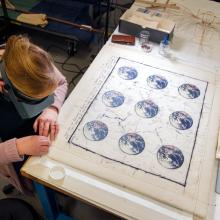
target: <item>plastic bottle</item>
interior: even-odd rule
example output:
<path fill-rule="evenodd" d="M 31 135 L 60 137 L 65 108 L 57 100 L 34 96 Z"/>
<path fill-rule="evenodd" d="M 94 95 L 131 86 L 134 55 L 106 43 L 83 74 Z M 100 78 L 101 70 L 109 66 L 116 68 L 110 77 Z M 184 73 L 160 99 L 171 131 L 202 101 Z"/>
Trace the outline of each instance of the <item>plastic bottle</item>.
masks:
<path fill-rule="evenodd" d="M 170 43 L 168 39 L 168 35 L 167 34 L 161 42 L 159 48 L 159 54 L 165 57 L 170 57 Z"/>

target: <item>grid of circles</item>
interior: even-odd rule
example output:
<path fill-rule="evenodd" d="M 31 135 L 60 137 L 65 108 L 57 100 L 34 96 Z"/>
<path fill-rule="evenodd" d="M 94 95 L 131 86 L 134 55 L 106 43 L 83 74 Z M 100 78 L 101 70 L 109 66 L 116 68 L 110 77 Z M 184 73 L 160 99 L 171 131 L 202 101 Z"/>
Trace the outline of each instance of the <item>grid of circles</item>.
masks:
<path fill-rule="evenodd" d="M 157 154 L 157 159 L 160 165 L 168 169 L 176 169 L 182 166 L 184 160 L 184 156 L 182 152 L 178 147 L 171 145 L 163 145 L 158 149 Z M 127 133 L 120 137 L 119 142 L 119 147 L 122 152 L 131 155 L 136 155 L 141 153 L 145 148 L 145 142 L 143 138 L 139 134 L 135 133 Z M 94 121 L 90 121 L 85 124 L 83 130 L 84 136 L 89 140 L 96 141 L 100 141 L 104 139 L 108 134 L 108 126 L 104 123 L 95 119 Z M 159 109 L 158 105 L 148 98 L 147 100 L 141 100 L 137 102 L 134 108 L 135 111 L 138 116 L 144 118 L 151 118 L 155 117 L 159 113 Z M 186 130 L 192 127 L 193 123 L 192 117 L 187 113 L 183 111 L 177 111 L 170 114 L 169 119 L 171 125 L 175 128 L 181 130 Z M 120 91 L 111 90 L 104 93 L 102 97 L 102 102 L 108 107 L 115 108 L 120 106 L 124 103 L 125 97 Z M 183 97 L 187 99 L 194 99 L 200 97 L 200 91 L 195 85 L 189 84 L 182 84 L 178 89 L 179 94 Z M 150 88 L 160 90 L 167 88 L 168 82 L 165 77 L 158 75 L 150 75 L 147 79 L 147 83 Z M 125 80 L 134 80 L 138 75 L 138 71 L 133 67 L 123 66 L 118 69 L 118 76 Z"/>

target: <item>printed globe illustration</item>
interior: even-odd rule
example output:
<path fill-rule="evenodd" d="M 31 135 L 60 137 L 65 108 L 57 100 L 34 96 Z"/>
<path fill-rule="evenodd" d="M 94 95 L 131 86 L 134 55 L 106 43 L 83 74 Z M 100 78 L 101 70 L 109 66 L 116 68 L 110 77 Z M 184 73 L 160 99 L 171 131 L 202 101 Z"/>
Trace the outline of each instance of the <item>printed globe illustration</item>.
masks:
<path fill-rule="evenodd" d="M 147 78 L 147 82 L 150 87 L 154 89 L 164 89 L 166 86 L 167 88 L 168 82 L 164 77 L 157 75 L 152 75 Z"/>
<path fill-rule="evenodd" d="M 200 96 L 200 91 L 195 85 L 189 84 L 182 84 L 178 89 L 179 94 L 185 98 L 190 99 L 194 99 Z"/>
<path fill-rule="evenodd" d="M 144 101 L 139 101 L 135 106 L 135 110 L 137 114 L 138 115 L 145 118 L 151 118 L 156 116 L 159 110 L 158 106 L 152 101 L 150 100 L 142 100 Z"/>
<path fill-rule="evenodd" d="M 180 130 L 185 130 L 190 128 L 193 124 L 193 120 L 191 116 L 185 112 L 181 111 L 176 111 L 171 114 L 169 118 L 171 125 Z"/>
<path fill-rule="evenodd" d="M 157 153 L 157 159 L 159 163 L 159 164 L 168 169 L 176 169 L 182 166 L 182 165 L 184 161 L 184 157 L 180 149 L 174 146 L 170 145 L 164 145 L 160 147 Z"/>
<path fill-rule="evenodd" d="M 122 151 L 123 152 L 130 155 L 135 155 L 139 154 L 143 151 L 145 147 L 145 143 L 143 138 L 139 135 L 135 133 L 128 133 L 124 135 L 119 139 L 119 146 Z"/>
<path fill-rule="evenodd" d="M 124 67 L 120 67 L 118 71 L 118 75 L 123 79 L 127 80 L 131 80 L 136 78 L 138 74 L 137 70 L 135 68 L 126 66 L 122 66 Z"/>
<path fill-rule="evenodd" d="M 95 120 L 93 121 L 88 122 L 84 125 L 83 132 L 85 137 L 90 140 L 95 141 L 100 141 L 104 139 L 107 136 L 108 132 L 108 127 L 104 123 L 100 121 Z"/>
<path fill-rule="evenodd" d="M 108 91 L 103 94 L 102 99 L 103 102 L 106 106 L 111 107 L 117 107 L 123 104 L 124 103 L 124 99 L 125 99 L 123 95 L 120 92 L 112 90 L 110 91 Z"/>

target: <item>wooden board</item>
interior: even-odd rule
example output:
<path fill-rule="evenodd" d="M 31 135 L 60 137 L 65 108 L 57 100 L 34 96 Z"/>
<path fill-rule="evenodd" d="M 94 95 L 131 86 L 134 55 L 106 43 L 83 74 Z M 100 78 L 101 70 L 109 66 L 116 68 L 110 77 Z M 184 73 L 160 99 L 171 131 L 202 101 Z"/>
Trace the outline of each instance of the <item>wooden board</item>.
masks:
<path fill-rule="evenodd" d="M 201 217 L 205 217 L 207 213 L 208 201 L 211 188 L 211 180 L 213 179 L 215 163 L 215 151 L 218 133 L 219 121 L 220 108 L 219 97 L 220 91 L 219 82 L 219 78 L 216 74 L 186 66 L 180 65 L 173 62 L 168 63 L 163 60 L 159 60 L 145 56 L 142 54 L 121 49 L 114 50 L 114 47 L 108 47 L 106 46 L 98 56 L 68 99 L 63 108 L 60 115 L 61 130 L 57 140 L 54 144 L 50 151 L 49 156 L 54 159 L 62 162 L 122 186 L 155 199 L 169 205 L 189 212 Z M 166 178 L 161 178 L 162 175 L 153 175 L 150 173 L 135 169 L 117 161 L 113 161 L 103 155 L 95 154 L 89 150 L 76 146 L 74 147 L 69 141 L 75 127 L 79 124 L 94 98 L 103 85 L 103 80 L 105 81 L 109 74 L 109 69 L 113 68 L 112 63 L 120 57 L 127 59 L 146 65 L 188 77 L 207 82 L 206 94 L 204 96 L 204 104 L 201 110 L 201 116 L 193 150 L 185 184 L 180 184 L 170 181 Z"/>

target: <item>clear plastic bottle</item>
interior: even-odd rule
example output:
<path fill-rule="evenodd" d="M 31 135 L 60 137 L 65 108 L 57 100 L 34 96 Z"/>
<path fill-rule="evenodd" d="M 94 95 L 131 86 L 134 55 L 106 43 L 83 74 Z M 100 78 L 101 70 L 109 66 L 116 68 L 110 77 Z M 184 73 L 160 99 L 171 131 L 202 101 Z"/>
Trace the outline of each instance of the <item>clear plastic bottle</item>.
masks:
<path fill-rule="evenodd" d="M 161 42 L 159 48 L 159 54 L 165 57 L 170 57 L 170 43 L 168 39 L 168 36 L 165 36 L 163 40 Z"/>

